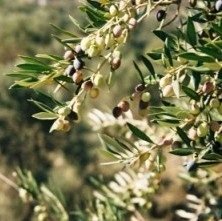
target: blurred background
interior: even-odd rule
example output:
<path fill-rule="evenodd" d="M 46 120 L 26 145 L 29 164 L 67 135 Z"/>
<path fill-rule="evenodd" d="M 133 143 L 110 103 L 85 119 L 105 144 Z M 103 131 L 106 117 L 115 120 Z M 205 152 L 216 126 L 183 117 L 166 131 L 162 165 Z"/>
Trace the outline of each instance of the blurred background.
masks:
<path fill-rule="evenodd" d="M 51 23 L 68 30 L 72 31 L 73 27 L 72 23 L 67 19 L 69 14 L 82 20 L 77 8 L 78 1 L 70 0 L 0 0 L 0 71 L 1 75 L 0 82 L 0 172 L 9 178 L 12 178 L 12 173 L 16 167 L 24 168 L 32 171 L 38 182 L 44 182 L 57 188 L 64 194 L 67 207 L 71 210 L 75 209 L 77 204 L 84 207 L 84 201 L 90 197 L 90 186 L 87 177 L 102 173 L 109 176 L 115 169 L 107 171 L 107 168 L 100 166 L 101 156 L 99 150 L 99 145 L 96 133 L 93 133 L 89 125 L 85 123 L 79 124 L 67 134 L 55 133 L 49 134 L 50 123 L 39 121 L 32 118 L 30 116 L 38 110 L 26 100 L 29 99 L 32 92 L 28 90 L 10 90 L 8 89 L 13 80 L 5 75 L 11 72 L 18 61 L 18 55 L 27 55 L 31 56 L 40 53 L 63 54 L 63 48 L 50 35 L 56 31 L 49 25 Z M 124 95 L 128 94 L 135 84 L 139 79 L 132 69 L 127 68 L 137 56 L 147 51 L 150 44 L 154 47 L 161 43 L 154 39 L 151 31 L 156 24 L 154 15 L 149 21 L 137 28 L 132 38 L 125 48 L 123 65 L 119 74 L 119 79 L 124 78 L 125 85 L 117 83 L 116 90 L 113 90 L 112 96 L 106 95 L 106 103 L 110 103 L 109 109 Z M 27 211 L 25 207 L 18 197 L 16 192 L 7 185 L 0 181 L 0 220 L 9 221 L 23 221 Z M 101 98 L 98 105 L 103 106 L 103 102 Z M 173 192 L 177 188 L 173 187 L 169 192 Z M 156 212 L 157 220 L 160 213 Z M 168 197 L 167 200 L 176 201 Z M 117 89 L 121 86 L 121 91 Z M 166 220 L 163 215 L 162 220 Z M 172 160 L 172 164 L 176 163 Z"/>

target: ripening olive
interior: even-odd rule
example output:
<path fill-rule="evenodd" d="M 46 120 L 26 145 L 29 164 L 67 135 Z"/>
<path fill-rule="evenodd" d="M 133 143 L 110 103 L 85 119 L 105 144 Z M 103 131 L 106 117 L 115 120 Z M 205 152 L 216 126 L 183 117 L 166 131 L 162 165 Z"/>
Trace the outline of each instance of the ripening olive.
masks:
<path fill-rule="evenodd" d="M 122 33 L 122 29 L 121 25 L 118 25 L 114 26 L 113 30 L 113 34 L 115 38 L 116 38 L 120 37 Z"/>
<path fill-rule="evenodd" d="M 76 71 L 73 75 L 72 77 L 74 82 L 78 85 L 79 84 L 83 81 L 83 75 L 81 71 Z"/>
<path fill-rule="evenodd" d="M 134 18 L 130 18 L 128 22 L 128 25 L 129 29 L 133 29 L 137 24 L 137 20 Z"/>
<path fill-rule="evenodd" d="M 113 70 L 117 70 L 121 65 L 121 59 L 116 57 L 112 59 L 111 62 L 111 69 Z"/>
<path fill-rule="evenodd" d="M 208 81 L 206 82 L 205 82 L 202 88 L 202 91 L 207 94 L 212 92 L 214 89 L 214 84 L 212 82 Z"/>
<path fill-rule="evenodd" d="M 145 90 L 145 88 L 144 84 L 138 84 L 135 88 L 136 93 L 137 92 L 141 92 Z"/>
<path fill-rule="evenodd" d="M 217 121 L 213 121 L 211 122 L 210 123 L 210 127 L 211 131 L 215 132 L 220 130 L 220 126 L 221 126 Z"/>
<path fill-rule="evenodd" d="M 69 61 L 73 59 L 74 59 L 74 55 L 73 51 L 69 50 L 65 52 L 64 55 L 64 60 L 68 60 Z"/>
<path fill-rule="evenodd" d="M 75 53 L 79 55 L 83 54 L 83 52 L 80 44 L 79 44 L 77 46 L 76 44 L 74 51 L 77 52 Z"/>
<path fill-rule="evenodd" d="M 128 111 L 130 107 L 129 102 L 124 100 L 125 101 L 121 101 L 117 106 L 120 108 L 122 108 L 120 109 L 124 112 L 127 112 Z"/>
<path fill-rule="evenodd" d="M 83 83 L 81 87 L 86 91 L 88 91 L 92 89 L 93 85 L 92 81 L 90 80 L 88 80 L 84 82 Z"/>
<path fill-rule="evenodd" d="M 84 62 L 80 59 L 76 57 L 73 62 L 73 65 L 76 70 L 79 70 L 83 68 L 84 64 Z"/>

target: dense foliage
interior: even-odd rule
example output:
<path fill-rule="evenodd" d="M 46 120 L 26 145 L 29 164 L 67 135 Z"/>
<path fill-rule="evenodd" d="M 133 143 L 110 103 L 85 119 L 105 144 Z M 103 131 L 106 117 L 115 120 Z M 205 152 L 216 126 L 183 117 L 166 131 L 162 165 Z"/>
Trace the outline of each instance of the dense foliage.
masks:
<path fill-rule="evenodd" d="M 131 65 L 139 75 L 140 81 L 129 95 L 116 102 L 116 106 L 112 107 L 108 113 L 94 109 L 88 114 L 95 129 L 99 131 L 99 138 L 104 147 L 104 152 L 112 159 L 102 164 L 107 165 L 119 164 L 123 165 L 124 170 L 115 174 L 113 181 L 106 183 L 99 179 L 92 178 L 91 181 L 96 188 L 93 199 L 86 210 L 82 211 L 67 212 L 60 202 L 50 190 L 43 185 L 38 185 L 29 172 L 22 172 L 18 170 L 16 176 L 19 182 L 15 187 L 24 201 L 31 203 L 34 209 L 34 217 L 38 220 L 99 220 L 146 220 L 147 210 L 152 211 L 154 195 L 161 189 L 162 174 L 168 170 L 166 160 L 167 152 L 177 156 L 184 160 L 185 168 L 180 175 L 186 184 L 190 185 L 192 190 L 188 191 L 186 208 L 178 209 L 172 219 L 203 220 L 218 220 L 222 219 L 221 204 L 220 174 L 216 170 L 222 159 L 222 86 L 221 82 L 222 76 L 221 68 L 222 64 L 222 1 L 204 0 L 197 1 L 161 0 L 157 1 L 151 0 L 96 1 L 88 0 L 80 6 L 80 10 L 87 15 L 88 25 L 82 26 L 73 16 L 69 16 L 76 29 L 75 33 L 67 31 L 54 25 L 55 29 L 68 38 L 53 37 L 65 47 L 64 55 L 44 54 L 38 54 L 34 57 L 21 56 L 22 62 L 17 65 L 17 69 L 9 75 L 16 78 L 15 82 L 10 88 L 16 90 L 23 88 L 35 89 L 37 96 L 29 100 L 41 110 L 32 116 L 41 120 L 48 120 L 52 121 L 50 132 L 59 131 L 66 132 L 79 127 L 81 120 L 87 116 L 86 110 L 87 104 L 108 92 L 112 94 L 113 87 L 121 89 L 123 82 L 118 80 L 125 54 L 121 53 L 131 35 L 143 21 L 155 13 L 159 26 L 153 31 L 155 35 L 162 43 L 162 47 L 148 52 L 140 57 L 138 62 L 133 61 Z M 178 24 L 178 28 L 167 29 L 175 22 Z M 40 89 L 47 88 L 48 94 Z M 63 91 L 68 95 L 61 98 Z M 141 68 L 142 64 L 146 67 L 145 71 Z"/>

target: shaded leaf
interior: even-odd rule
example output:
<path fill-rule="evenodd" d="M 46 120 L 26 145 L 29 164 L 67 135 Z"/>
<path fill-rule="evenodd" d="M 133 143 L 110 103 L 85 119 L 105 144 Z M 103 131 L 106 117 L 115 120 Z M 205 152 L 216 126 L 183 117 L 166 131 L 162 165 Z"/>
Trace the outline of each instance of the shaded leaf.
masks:
<path fill-rule="evenodd" d="M 150 143 L 153 143 L 153 141 L 142 131 L 140 129 L 129 123 L 127 123 L 127 125 L 133 134 L 137 137 L 141 139 Z"/>
<path fill-rule="evenodd" d="M 195 27 L 193 22 L 191 18 L 189 17 L 188 16 L 187 25 L 187 29 L 186 33 L 188 42 L 193 46 L 195 46 L 197 43 L 197 37 Z"/>
<path fill-rule="evenodd" d="M 169 152 L 172 154 L 180 156 L 186 156 L 190 155 L 194 153 L 194 150 L 187 148 L 177 148 L 179 149 L 175 149 Z"/>
<path fill-rule="evenodd" d="M 190 147 L 191 140 L 189 139 L 187 135 L 180 127 L 176 127 L 177 133 L 180 137 L 181 139 L 186 145 Z"/>
<path fill-rule="evenodd" d="M 147 68 L 152 76 L 155 78 L 155 71 L 152 64 L 145 56 L 142 56 L 140 57 L 144 64 Z"/>
<path fill-rule="evenodd" d="M 200 100 L 200 96 L 197 94 L 199 93 L 197 93 L 193 90 L 190 88 L 183 85 L 182 88 L 182 89 L 186 95 L 190 97 L 190 98 L 195 100 L 198 101 Z"/>

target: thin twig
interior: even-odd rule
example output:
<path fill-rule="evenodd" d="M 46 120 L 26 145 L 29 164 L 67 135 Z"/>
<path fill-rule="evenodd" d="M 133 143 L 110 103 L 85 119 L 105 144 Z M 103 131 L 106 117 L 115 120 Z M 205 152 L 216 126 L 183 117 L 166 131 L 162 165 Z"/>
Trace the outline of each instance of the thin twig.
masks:
<path fill-rule="evenodd" d="M 1 180 L 8 185 L 17 191 L 18 191 L 19 187 L 18 189 L 18 185 L 9 179 L 4 175 L 1 173 L 0 174 L 0 180 Z"/>

